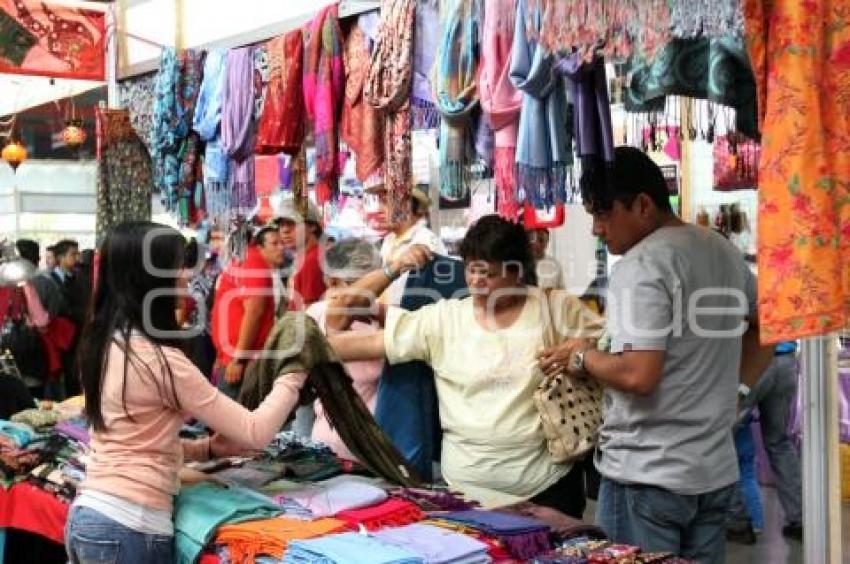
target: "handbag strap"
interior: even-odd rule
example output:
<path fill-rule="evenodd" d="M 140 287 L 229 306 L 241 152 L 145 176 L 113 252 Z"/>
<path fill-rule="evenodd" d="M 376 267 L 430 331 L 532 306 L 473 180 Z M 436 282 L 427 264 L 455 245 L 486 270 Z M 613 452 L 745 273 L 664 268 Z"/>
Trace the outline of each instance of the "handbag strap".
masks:
<path fill-rule="evenodd" d="M 555 329 L 551 304 L 551 293 L 552 289 L 538 289 L 544 325 L 544 345 L 548 348 L 560 344 Z"/>

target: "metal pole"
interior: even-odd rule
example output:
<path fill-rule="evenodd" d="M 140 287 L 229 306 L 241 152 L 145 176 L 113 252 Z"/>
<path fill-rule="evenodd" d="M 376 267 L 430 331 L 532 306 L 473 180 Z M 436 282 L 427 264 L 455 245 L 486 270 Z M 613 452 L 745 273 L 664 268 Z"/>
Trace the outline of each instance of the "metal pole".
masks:
<path fill-rule="evenodd" d="M 106 64 L 105 72 L 107 83 L 107 106 L 112 109 L 119 108 L 118 73 L 118 36 L 117 15 L 114 4 L 106 13 L 107 29 Z"/>
<path fill-rule="evenodd" d="M 836 336 L 822 336 L 804 340 L 802 344 L 803 390 L 803 457 L 804 561 L 808 564 L 839 564 L 841 560 L 841 537 L 838 468 L 837 363 L 837 347 Z"/>

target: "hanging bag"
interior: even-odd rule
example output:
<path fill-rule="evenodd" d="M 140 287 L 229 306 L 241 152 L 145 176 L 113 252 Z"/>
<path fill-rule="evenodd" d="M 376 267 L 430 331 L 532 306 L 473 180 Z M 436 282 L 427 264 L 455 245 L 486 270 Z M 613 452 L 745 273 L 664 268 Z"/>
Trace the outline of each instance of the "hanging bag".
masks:
<path fill-rule="evenodd" d="M 603 387 L 595 379 L 572 376 L 565 372 L 554 376 L 545 376 L 532 397 L 535 405 L 540 415 L 549 453 L 555 463 L 570 463 L 582 458 L 595 447 L 599 428 L 602 422 Z M 544 346 L 551 347 L 565 341 L 557 332 L 553 322 L 551 301 L 552 291 L 541 292 L 541 308 L 544 324 Z"/>

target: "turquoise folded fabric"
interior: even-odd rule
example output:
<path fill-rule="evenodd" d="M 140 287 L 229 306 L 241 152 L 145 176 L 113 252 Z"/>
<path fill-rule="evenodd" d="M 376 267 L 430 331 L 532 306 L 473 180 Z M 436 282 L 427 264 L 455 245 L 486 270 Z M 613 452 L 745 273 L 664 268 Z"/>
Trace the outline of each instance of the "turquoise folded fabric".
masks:
<path fill-rule="evenodd" d="M 38 436 L 32 427 L 24 423 L 17 423 L 0 419 L 0 434 L 4 435 L 14 443 L 19 448 L 25 447 Z"/>
<path fill-rule="evenodd" d="M 343 533 L 308 540 L 291 542 L 283 559 L 283 564 L 424 564 L 424 558 L 406 549 L 386 544 L 372 537 L 358 533 Z"/>
<path fill-rule="evenodd" d="M 180 564 L 193 564 L 220 525 L 270 518 L 280 515 L 282 511 L 272 501 L 246 489 L 233 487 L 225 488 L 207 483 L 203 483 L 182 489 L 175 500 L 174 518 L 175 538 L 175 563 Z"/>

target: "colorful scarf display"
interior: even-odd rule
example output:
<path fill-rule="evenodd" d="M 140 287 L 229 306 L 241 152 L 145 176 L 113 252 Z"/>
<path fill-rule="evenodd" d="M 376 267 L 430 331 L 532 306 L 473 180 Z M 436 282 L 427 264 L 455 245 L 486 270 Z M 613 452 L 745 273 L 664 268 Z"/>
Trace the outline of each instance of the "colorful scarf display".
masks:
<path fill-rule="evenodd" d="M 440 160 L 440 192 L 442 197 L 453 200 L 461 199 L 467 195 L 469 188 L 469 179 L 467 167 L 473 155 L 471 124 L 472 112 L 478 105 L 478 95 L 476 76 L 478 64 L 476 43 L 478 35 L 478 23 L 475 18 L 475 1 L 455 0 L 448 14 L 436 64 L 435 89 L 434 96 L 436 105 L 442 117 L 439 142 Z"/>
<path fill-rule="evenodd" d="M 344 106 L 342 112 L 341 137 L 356 157 L 356 176 L 361 182 L 380 169 L 384 156 L 384 118 L 376 108 L 366 102 L 363 96 L 363 90 L 369 69 L 371 56 L 368 49 L 368 38 L 361 28 L 355 24 L 350 31 L 345 43 L 344 58 L 346 78 Z"/>
<path fill-rule="evenodd" d="M 516 0 L 495 0 L 487 4 L 489 9 L 485 9 L 478 81 L 479 96 L 484 115 L 494 132 L 494 171 L 497 200 L 497 213 L 510 221 L 518 221 L 521 207 L 517 201 L 515 186 L 514 168 L 519 119 L 522 102 L 522 93 L 516 89 L 510 80 L 510 64 L 516 14 Z"/>
<path fill-rule="evenodd" d="M 216 533 L 215 543 L 228 546 L 230 561 L 235 562 L 252 562 L 258 555 L 270 555 L 278 559 L 282 559 L 289 544 L 293 541 L 310 539 L 344 531 L 346 526 L 344 522 L 334 519 L 319 519 L 312 521 L 304 521 L 279 517 L 270 519 L 259 520 L 221 526 Z"/>
<path fill-rule="evenodd" d="M 357 530 L 362 526 L 371 532 L 386 527 L 398 527 L 421 521 L 425 516 L 415 504 L 405 500 L 391 498 L 377 505 L 365 508 L 345 511 L 338 513 L 335 517 L 347 523 L 350 529 Z"/>
<path fill-rule="evenodd" d="M 414 35 L 414 58 L 412 91 L 411 96 L 411 106 L 412 128 L 416 130 L 438 128 L 440 124 L 440 115 L 435 106 L 431 77 L 439 46 L 441 32 L 439 11 L 440 5 L 440 0 L 421 0 L 416 3 L 416 29 Z"/>
<path fill-rule="evenodd" d="M 533 39 L 526 26 L 527 18 L 531 17 L 536 30 L 542 25 L 543 14 L 537 8 L 529 15 L 528 0 L 519 0 L 511 58 L 510 79 L 514 86 L 524 93 L 520 118 L 516 155 L 516 183 L 519 200 L 529 201 L 537 209 L 565 202 L 567 198 L 565 189 L 567 168 L 573 164 L 568 128 L 568 106 L 562 77 L 554 71 L 555 57 Z"/>
<path fill-rule="evenodd" d="M 256 152 L 260 154 L 273 154 L 284 152 L 290 155 L 296 155 L 303 144 L 306 133 L 306 118 L 303 91 L 301 84 L 303 73 L 303 32 L 299 29 L 270 41 L 267 45 L 269 60 L 269 83 L 262 115 L 258 125 Z"/>
<path fill-rule="evenodd" d="M 316 150 L 316 192 L 318 203 L 323 204 L 337 193 L 340 168 L 338 129 L 341 104 L 344 93 L 344 73 L 342 57 L 342 39 L 337 17 L 337 6 L 334 4 L 323 9 L 313 20 L 310 26 L 310 33 L 305 50 L 305 64 L 303 78 L 304 99 L 308 117 L 313 123 L 313 139 Z"/>
<path fill-rule="evenodd" d="M 253 47 L 230 50 L 227 55 L 226 66 L 226 76 L 222 96 L 221 140 L 223 149 L 230 158 L 229 183 L 231 194 L 231 214 L 248 214 L 256 206 L 256 195 L 254 189 L 254 162 L 255 124 L 253 117 L 255 106 L 253 75 Z"/>
<path fill-rule="evenodd" d="M 374 49 L 367 79 L 364 89 L 364 96 L 369 103 L 383 112 L 385 116 L 385 184 L 392 223 L 400 223 L 406 219 L 403 204 L 410 192 L 412 175 L 411 168 L 411 149 L 410 98 L 412 79 L 413 33 L 415 22 L 416 0 L 381 0 L 381 20 L 377 41 Z"/>
<path fill-rule="evenodd" d="M 0 0 L 0 73 L 33 75 L 101 81 L 105 80 L 106 28 L 106 13 L 39 0 Z"/>

